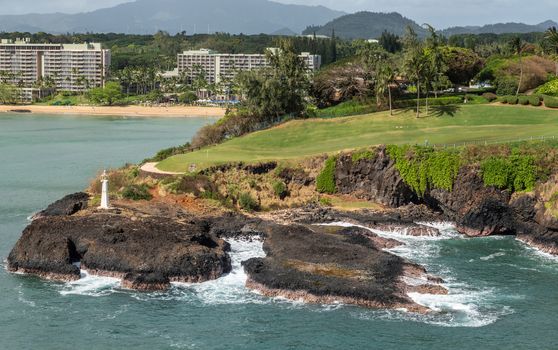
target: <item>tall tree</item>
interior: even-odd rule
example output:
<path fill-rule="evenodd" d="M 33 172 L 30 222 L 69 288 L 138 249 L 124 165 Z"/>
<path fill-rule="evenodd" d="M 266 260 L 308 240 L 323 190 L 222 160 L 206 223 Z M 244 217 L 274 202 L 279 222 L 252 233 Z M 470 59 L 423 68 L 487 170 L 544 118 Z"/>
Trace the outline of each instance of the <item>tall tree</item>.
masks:
<path fill-rule="evenodd" d="M 401 51 L 402 47 L 399 36 L 396 35 L 391 33 L 386 30 L 385 30 L 379 39 L 379 44 L 387 51 L 393 54 L 394 53 Z"/>
<path fill-rule="evenodd" d="M 445 63 L 444 57 L 442 49 L 443 45 L 443 40 L 432 26 L 428 24 L 423 25 L 428 30 L 429 36 L 426 41 L 426 47 L 428 58 L 428 70 L 430 70 L 431 79 L 427 79 L 427 85 L 430 85 L 434 91 L 435 97 L 437 97 L 437 93 L 440 88 L 441 84 L 445 77 L 445 73 L 449 69 Z M 428 97 L 428 89 L 426 92 Z"/>
<path fill-rule="evenodd" d="M 406 33 L 404 40 L 405 51 L 404 54 L 404 66 L 408 79 L 415 82 L 417 91 L 417 101 L 416 118 L 420 117 L 421 84 L 423 84 L 423 80 L 424 74 L 429 62 L 422 43 L 419 39 L 415 31 L 409 26 Z"/>
<path fill-rule="evenodd" d="M 393 115 L 392 92 L 392 85 L 396 83 L 397 72 L 389 56 L 386 59 L 378 62 L 376 74 L 376 92 L 377 96 L 385 96 L 387 91 L 390 115 Z"/>
<path fill-rule="evenodd" d="M 249 113 L 264 122 L 278 122 L 285 115 L 291 115 L 297 117 L 303 116 L 306 110 L 306 99 L 310 85 L 308 71 L 304 62 L 295 50 L 291 40 L 284 39 L 279 42 L 279 49 L 272 51 L 268 51 L 266 55 L 269 62 L 269 67 L 254 71 L 245 71 L 238 75 L 239 86 L 245 98 L 244 102 Z"/>
<path fill-rule="evenodd" d="M 523 81 L 523 62 L 522 55 L 523 57 L 524 44 L 522 40 L 519 36 L 515 36 L 510 40 L 509 45 L 510 48 L 513 54 L 518 56 L 519 60 L 520 69 L 520 73 L 518 85 L 516 93 L 516 96 L 518 96 L 520 92 L 522 83 Z"/>
<path fill-rule="evenodd" d="M 551 27 L 545 32 L 545 36 L 544 37 L 546 42 L 549 44 L 556 63 L 556 76 L 558 76 L 558 29 L 555 27 Z"/>

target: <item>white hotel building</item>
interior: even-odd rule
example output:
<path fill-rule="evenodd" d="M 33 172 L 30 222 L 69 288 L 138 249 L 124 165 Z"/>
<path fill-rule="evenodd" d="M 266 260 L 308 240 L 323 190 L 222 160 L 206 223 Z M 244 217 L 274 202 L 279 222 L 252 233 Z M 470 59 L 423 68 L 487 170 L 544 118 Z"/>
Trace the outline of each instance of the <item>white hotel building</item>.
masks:
<path fill-rule="evenodd" d="M 53 81 L 56 89 L 74 92 L 84 91 L 88 88 L 103 86 L 109 71 L 111 59 L 111 52 L 101 48 L 101 44 L 97 43 L 73 44 L 39 44 L 31 43 L 29 39 L 15 40 L 1 39 L 0 44 L 0 78 L 5 79 L 23 88 L 25 99 L 31 99 L 37 82 L 48 77 Z"/>
<path fill-rule="evenodd" d="M 223 79 L 230 79 L 234 78 L 238 71 L 252 70 L 267 67 L 269 64 L 264 54 L 220 54 L 214 51 L 205 49 L 186 51 L 178 55 L 178 74 L 186 74 L 189 78 L 194 79 L 202 70 L 205 74 L 207 82 L 211 84 L 220 82 Z M 303 52 L 300 56 L 304 61 L 309 71 L 315 71 L 319 69 L 321 65 L 321 56 Z M 271 51 L 277 49 L 267 49 Z"/>

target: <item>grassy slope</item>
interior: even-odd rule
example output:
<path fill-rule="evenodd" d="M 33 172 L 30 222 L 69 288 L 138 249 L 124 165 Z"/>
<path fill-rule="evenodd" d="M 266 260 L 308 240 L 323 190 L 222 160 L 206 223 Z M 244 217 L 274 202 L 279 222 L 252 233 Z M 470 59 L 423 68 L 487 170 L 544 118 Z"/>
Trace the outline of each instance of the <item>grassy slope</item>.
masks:
<path fill-rule="evenodd" d="M 293 121 L 273 129 L 257 132 L 196 152 L 171 157 L 158 165 L 159 169 L 167 171 L 187 171 L 191 164 L 196 164 L 198 169 L 224 162 L 274 160 L 291 159 L 381 144 L 424 144 L 426 139 L 432 144 L 449 144 L 472 141 L 494 141 L 543 136 L 558 136 L 558 111 L 516 106 L 478 105 L 450 106 L 438 108 L 433 112 L 433 116 L 416 119 L 412 111 L 399 112 L 392 118 L 385 112 L 361 116 L 323 120 L 303 120 Z"/>

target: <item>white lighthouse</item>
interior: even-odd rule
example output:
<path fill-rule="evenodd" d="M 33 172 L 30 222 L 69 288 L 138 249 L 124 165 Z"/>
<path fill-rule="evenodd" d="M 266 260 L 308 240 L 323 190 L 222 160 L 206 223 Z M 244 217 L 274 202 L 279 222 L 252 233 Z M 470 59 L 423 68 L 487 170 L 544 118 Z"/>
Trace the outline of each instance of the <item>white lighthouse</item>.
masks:
<path fill-rule="evenodd" d="M 102 192 L 100 209 L 104 209 L 105 210 L 110 209 L 109 198 L 109 185 L 108 176 L 106 170 L 102 174 L 101 178 L 102 186 Z"/>

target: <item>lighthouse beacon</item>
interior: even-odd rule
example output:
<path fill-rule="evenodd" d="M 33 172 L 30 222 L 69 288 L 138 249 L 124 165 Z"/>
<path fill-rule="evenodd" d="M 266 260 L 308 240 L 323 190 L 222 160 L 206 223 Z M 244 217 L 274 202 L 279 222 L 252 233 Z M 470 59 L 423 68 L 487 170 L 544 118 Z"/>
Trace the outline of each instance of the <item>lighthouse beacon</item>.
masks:
<path fill-rule="evenodd" d="M 105 170 L 101 176 L 102 190 L 101 202 L 100 209 L 102 209 L 106 210 L 110 209 L 109 196 L 109 185 L 108 176 L 106 170 Z"/>

